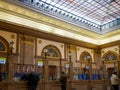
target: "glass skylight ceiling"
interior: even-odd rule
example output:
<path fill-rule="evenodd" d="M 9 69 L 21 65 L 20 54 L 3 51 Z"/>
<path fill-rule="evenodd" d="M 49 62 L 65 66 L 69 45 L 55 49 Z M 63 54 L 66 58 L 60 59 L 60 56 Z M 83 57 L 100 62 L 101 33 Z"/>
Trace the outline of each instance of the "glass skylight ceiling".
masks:
<path fill-rule="evenodd" d="M 115 19 L 120 17 L 120 0 L 115 0 L 117 1 L 113 0 L 35 0 L 35 2 L 46 4 L 50 5 L 48 7 L 48 8 L 52 8 L 57 10 L 57 9 L 61 9 L 63 11 L 61 12 L 67 14 L 71 15 L 72 14 L 77 16 L 75 17 L 79 17 L 79 18 L 84 20 L 85 19 L 89 21 L 93 22 L 99 25 L 102 25 L 114 20 L 117 20 Z M 58 10 L 58 12 L 61 11 L 59 10 Z M 41 2 L 42 1 L 44 2 Z"/>
<path fill-rule="evenodd" d="M 48 15 L 64 21 L 80 27 L 93 31 L 100 34 L 105 33 L 112 30 L 111 28 L 115 26 L 116 26 L 120 25 L 120 0 L 17 0 L 20 1 L 27 5 L 32 7 L 47 14 Z M 13 1 L 17 1 L 15 0 L 10 0 Z M 116 29 L 115 27 L 114 29 Z"/>

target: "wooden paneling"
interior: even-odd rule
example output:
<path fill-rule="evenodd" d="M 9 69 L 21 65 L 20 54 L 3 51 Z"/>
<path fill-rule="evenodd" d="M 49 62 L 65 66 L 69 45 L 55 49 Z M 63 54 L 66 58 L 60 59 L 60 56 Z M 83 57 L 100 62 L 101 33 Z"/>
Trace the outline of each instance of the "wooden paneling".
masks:
<path fill-rule="evenodd" d="M 68 81 L 67 86 L 67 90 L 93 90 L 91 89 L 95 88 L 95 90 L 106 90 L 105 88 L 108 86 L 110 86 L 110 81 L 100 80 L 88 81 L 90 80 L 79 80 L 81 81 L 77 80 L 75 81 Z M 14 82 L 15 81 L 11 82 L 0 82 L 0 90 L 27 90 L 27 82 L 23 81 L 18 81 Z M 49 81 L 45 83 L 44 83 L 41 81 L 39 81 L 39 83 L 37 87 L 37 90 L 61 90 L 60 84 L 59 81 Z"/>

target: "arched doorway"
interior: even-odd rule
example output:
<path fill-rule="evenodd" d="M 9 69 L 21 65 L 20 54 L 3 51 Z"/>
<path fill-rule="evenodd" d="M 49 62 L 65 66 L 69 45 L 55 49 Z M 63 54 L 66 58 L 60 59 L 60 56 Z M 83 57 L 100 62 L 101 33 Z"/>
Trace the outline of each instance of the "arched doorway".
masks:
<path fill-rule="evenodd" d="M 106 67 L 107 71 L 107 75 L 109 79 L 110 78 L 113 72 L 118 72 L 120 75 L 120 64 L 118 63 L 120 63 L 118 54 L 117 53 L 112 51 L 109 51 L 105 53 L 102 58 L 104 63 L 105 64 L 107 68 Z"/>
<path fill-rule="evenodd" d="M 2 37 L 0 35 L 0 72 L 3 73 L 8 72 L 7 67 L 7 60 L 8 52 L 10 51 L 8 42 Z"/>
<path fill-rule="evenodd" d="M 86 79 L 89 80 L 92 73 L 92 58 L 89 52 L 85 51 L 83 51 L 80 56 L 80 60 L 82 73 L 84 78 L 82 79 Z"/>
<path fill-rule="evenodd" d="M 80 60 L 81 64 L 83 64 L 83 66 L 82 68 L 91 63 L 92 63 L 92 59 L 90 54 L 88 53 L 90 52 L 84 51 L 83 51 L 80 56 Z M 81 65 L 81 66 L 82 66 L 82 65 Z"/>
<path fill-rule="evenodd" d="M 60 73 L 61 69 L 61 63 L 60 65 L 61 55 L 60 51 L 56 46 L 52 45 L 48 45 L 44 47 L 42 51 L 42 55 L 41 56 L 45 58 L 47 60 L 48 66 L 48 74 L 49 76 L 48 75 L 49 80 L 57 80 L 58 73 Z"/>

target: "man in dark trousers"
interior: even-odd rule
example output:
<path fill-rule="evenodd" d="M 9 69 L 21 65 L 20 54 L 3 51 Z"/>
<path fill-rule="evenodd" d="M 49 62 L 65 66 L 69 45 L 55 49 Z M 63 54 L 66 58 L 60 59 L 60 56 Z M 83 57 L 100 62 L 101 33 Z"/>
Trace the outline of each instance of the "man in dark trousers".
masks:
<path fill-rule="evenodd" d="M 119 79 L 117 75 L 117 72 L 113 72 L 113 73 L 110 79 L 111 79 L 111 83 L 113 88 L 115 89 L 113 90 L 119 90 Z"/>
<path fill-rule="evenodd" d="M 64 71 L 63 73 L 62 71 L 60 79 L 61 86 L 61 90 L 66 90 L 67 84 L 67 76 Z"/>
<path fill-rule="evenodd" d="M 27 80 L 28 80 L 27 84 L 28 86 L 28 90 L 36 90 L 39 79 L 37 74 L 34 72 L 32 72 L 28 75 Z"/>

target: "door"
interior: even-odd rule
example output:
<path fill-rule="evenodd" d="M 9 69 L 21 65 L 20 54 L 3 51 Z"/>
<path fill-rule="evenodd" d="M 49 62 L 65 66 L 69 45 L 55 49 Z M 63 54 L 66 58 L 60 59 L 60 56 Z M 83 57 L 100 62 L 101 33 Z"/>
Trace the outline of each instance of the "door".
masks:
<path fill-rule="evenodd" d="M 52 65 L 49 65 L 49 80 L 56 80 L 57 71 L 57 67 Z"/>
<path fill-rule="evenodd" d="M 110 79 L 111 76 L 114 71 L 114 68 L 107 68 L 108 77 L 107 75 L 108 79 Z"/>

